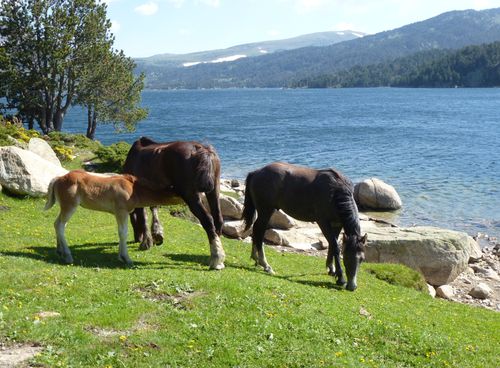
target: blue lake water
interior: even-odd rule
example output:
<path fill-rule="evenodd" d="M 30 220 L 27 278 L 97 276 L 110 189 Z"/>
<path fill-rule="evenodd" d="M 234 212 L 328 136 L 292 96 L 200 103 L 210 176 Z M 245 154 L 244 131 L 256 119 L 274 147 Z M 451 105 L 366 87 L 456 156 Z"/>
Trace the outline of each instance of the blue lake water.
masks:
<path fill-rule="evenodd" d="M 143 105 L 149 109 L 149 117 L 138 125 L 134 133 L 116 134 L 111 126 L 98 126 L 96 138 L 107 145 L 120 140 L 131 142 L 143 135 L 159 141 L 182 140 L 198 140 L 215 145 L 221 158 L 223 178 L 244 178 L 248 172 L 275 160 L 279 160 L 318 168 L 333 167 L 341 170 L 355 182 L 371 177 L 377 177 L 394 186 L 402 198 L 404 208 L 390 220 L 402 225 L 434 225 L 468 232 L 471 236 L 479 232 L 500 237 L 500 89 L 379 89 L 288 90 L 268 89 L 197 90 L 189 91 L 143 91 Z M 64 131 L 85 133 L 86 115 L 74 108 L 65 121 Z"/>

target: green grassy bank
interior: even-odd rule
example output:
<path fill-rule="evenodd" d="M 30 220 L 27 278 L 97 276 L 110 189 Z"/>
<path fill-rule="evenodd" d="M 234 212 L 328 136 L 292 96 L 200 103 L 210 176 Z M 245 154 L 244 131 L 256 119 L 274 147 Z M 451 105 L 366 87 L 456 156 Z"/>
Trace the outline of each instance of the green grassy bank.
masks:
<path fill-rule="evenodd" d="M 165 208 L 160 212 L 167 232 L 165 244 L 146 252 L 137 251 L 137 244 L 129 244 L 135 267 L 128 270 L 117 259 L 117 233 L 113 216 L 80 208 L 68 224 L 67 235 L 75 261 L 74 265 L 60 265 L 55 250 L 55 235 L 52 224 L 57 214 L 57 207 L 42 213 L 44 201 L 39 199 L 19 199 L 0 194 L 0 341 L 5 344 L 24 343 L 40 345 L 44 350 L 31 362 L 37 366 L 114 367 L 396 367 L 499 367 L 500 314 L 491 311 L 434 299 L 414 289 L 388 283 L 376 277 L 387 273 L 385 266 L 363 264 L 358 282 L 359 288 L 354 293 L 337 289 L 331 277 L 326 275 L 323 259 L 293 254 L 282 254 L 268 250 L 268 258 L 277 274 L 271 277 L 253 265 L 249 258 L 250 246 L 239 241 L 223 239 L 227 257 L 225 271 L 208 271 L 208 243 L 201 227 L 187 221 L 171 217 Z M 405 267 L 391 266 L 392 278 L 411 273 Z M 46 317 L 39 312 L 56 312 L 61 315 Z"/>

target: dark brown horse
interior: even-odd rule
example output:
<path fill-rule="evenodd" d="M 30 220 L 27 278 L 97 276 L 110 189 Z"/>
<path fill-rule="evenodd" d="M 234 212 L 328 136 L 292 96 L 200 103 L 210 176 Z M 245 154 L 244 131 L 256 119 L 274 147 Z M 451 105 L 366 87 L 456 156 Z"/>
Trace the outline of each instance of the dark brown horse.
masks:
<path fill-rule="evenodd" d="M 198 218 L 208 237 L 211 251 L 210 268 L 215 269 L 224 269 L 224 251 L 219 237 L 221 233 L 223 221 L 219 205 L 220 161 L 214 147 L 195 142 L 187 142 L 179 141 L 159 143 L 145 137 L 140 137 L 131 147 L 124 165 L 123 172 L 147 179 L 162 187 L 165 191 L 173 193 L 187 204 L 192 213 Z M 148 228 L 146 214 L 144 208 L 137 208 L 130 216 L 134 232 L 135 240 L 141 242 L 140 249 L 149 249 L 153 244 L 153 238 Z M 153 222 L 152 229 L 155 236 L 155 242 L 160 245 L 163 240 L 162 229 L 157 216 L 157 211 L 153 210 Z M 203 206 L 201 200 L 201 193 L 205 193 L 210 207 L 210 214 Z"/>
<path fill-rule="evenodd" d="M 264 268 L 266 272 L 274 273 L 266 259 L 262 244 L 265 231 L 269 220 L 273 212 L 278 209 L 299 220 L 306 221 L 316 221 L 329 244 L 326 264 L 330 275 L 337 277 L 337 284 L 342 285 L 346 284 L 340 262 L 340 250 L 337 240 L 342 228 L 344 229 L 344 246 L 343 257 L 348 281 L 346 288 L 352 291 L 357 288 L 356 277 L 360 264 L 364 259 L 364 247 L 368 236 L 361 236 L 358 211 L 353 195 L 353 186 L 350 180 L 334 169 L 316 170 L 285 163 L 276 162 L 248 174 L 246 181 L 246 187 L 243 217 L 248 231 L 252 224 L 256 210 L 258 215 L 253 228 L 253 235 L 252 258 Z M 332 265 L 335 258 L 335 267 Z"/>

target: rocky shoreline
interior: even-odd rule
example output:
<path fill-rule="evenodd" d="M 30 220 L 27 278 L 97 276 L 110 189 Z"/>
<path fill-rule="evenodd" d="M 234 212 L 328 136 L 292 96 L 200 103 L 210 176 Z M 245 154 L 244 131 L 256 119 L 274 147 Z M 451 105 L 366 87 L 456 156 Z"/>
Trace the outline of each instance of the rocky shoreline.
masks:
<path fill-rule="evenodd" d="M 432 286 L 428 281 L 434 279 L 428 275 L 424 276 L 428 282 L 429 294 L 433 297 L 438 297 L 451 301 L 481 307 L 500 312 L 500 244 L 497 239 L 483 234 L 479 234 L 473 238 L 463 233 L 449 231 L 450 233 L 463 234 L 471 244 L 472 249 L 466 256 L 466 264 L 459 268 L 459 272 L 447 276 L 446 282 L 442 281 Z M 277 213 L 270 228 L 266 233 L 266 243 L 273 249 L 280 252 L 292 252 L 311 256 L 326 257 L 327 242 L 316 224 L 303 222 L 292 219 L 281 213 Z M 241 234 L 241 222 L 236 220 L 239 216 L 241 201 L 244 195 L 244 186 L 237 180 L 222 180 L 221 192 L 228 194 L 234 193 L 234 197 L 229 197 L 223 194 L 222 205 L 223 213 L 228 214 L 224 229 L 225 234 L 230 237 L 237 238 L 250 243 L 252 239 L 246 234 Z M 384 220 L 374 218 L 374 213 L 370 212 L 370 217 L 362 213 L 360 215 L 362 230 L 368 232 L 372 237 L 387 238 L 401 237 L 398 227 Z M 440 231 L 448 231 L 443 229 L 431 228 L 430 237 L 440 237 Z M 423 227 L 410 227 L 402 230 L 411 233 Z M 407 263 L 410 267 L 418 269 L 418 264 L 412 265 Z M 382 261 L 392 261 L 386 256 Z M 483 245 L 482 250 L 479 246 L 478 241 Z M 434 229 L 439 232 L 433 234 Z M 395 255 L 389 252 L 390 256 Z"/>

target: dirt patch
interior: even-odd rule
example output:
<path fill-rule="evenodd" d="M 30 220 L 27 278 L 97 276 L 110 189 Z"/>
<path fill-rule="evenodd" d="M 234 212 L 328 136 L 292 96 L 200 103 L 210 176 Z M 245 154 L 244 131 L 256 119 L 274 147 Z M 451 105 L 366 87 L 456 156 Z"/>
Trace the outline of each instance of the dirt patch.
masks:
<path fill-rule="evenodd" d="M 5 346 L 0 343 L 0 368 L 7 368 L 16 367 L 23 363 L 28 361 L 33 358 L 44 349 L 40 346 L 32 345 L 19 345 Z"/>
<path fill-rule="evenodd" d="M 10 207 L 1 205 L 0 207 L 0 211 L 6 211 L 10 210 Z"/>
<path fill-rule="evenodd" d="M 190 288 L 178 289 L 176 293 L 171 293 L 165 292 L 160 289 L 156 283 L 151 284 L 146 286 L 140 287 L 136 287 L 135 290 L 140 293 L 143 298 L 151 301 L 158 302 L 165 302 L 169 304 L 178 309 L 190 309 L 192 306 L 192 302 L 195 298 L 206 295 L 206 292 L 194 290 Z"/>

